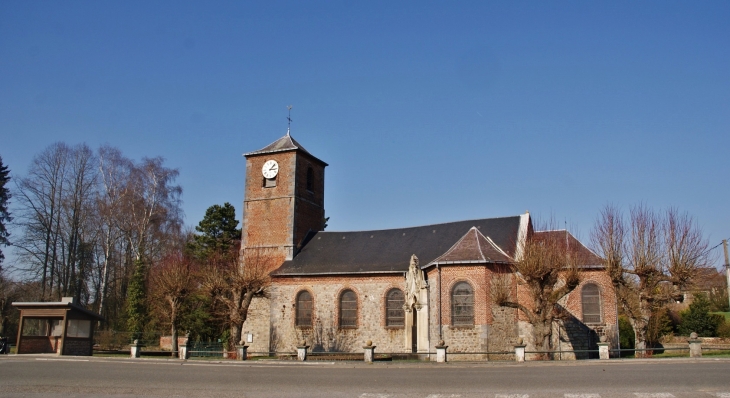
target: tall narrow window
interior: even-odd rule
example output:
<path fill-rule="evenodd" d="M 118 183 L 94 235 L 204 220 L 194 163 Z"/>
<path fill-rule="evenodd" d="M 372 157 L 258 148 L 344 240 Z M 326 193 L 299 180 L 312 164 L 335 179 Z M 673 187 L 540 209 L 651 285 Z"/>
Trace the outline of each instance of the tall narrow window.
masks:
<path fill-rule="evenodd" d="M 306 184 L 307 190 L 312 191 L 314 191 L 314 173 L 312 167 L 309 167 L 307 171 L 307 177 Z"/>
<path fill-rule="evenodd" d="M 601 318 L 600 291 L 597 285 L 592 283 L 588 283 L 582 287 L 582 301 L 583 323 L 601 323 Z"/>
<path fill-rule="evenodd" d="M 458 282 L 455 286 L 452 292 L 452 324 L 455 326 L 469 326 L 474 325 L 474 303 L 473 290 L 470 284 L 466 282 Z"/>
<path fill-rule="evenodd" d="M 357 327 L 357 308 L 358 306 L 356 294 L 351 290 L 345 290 L 340 297 L 340 316 L 339 321 L 341 328 L 353 328 Z"/>
<path fill-rule="evenodd" d="M 311 294 L 307 291 L 302 291 L 297 295 L 296 302 L 296 326 L 303 327 L 312 327 L 312 314 L 313 302 Z"/>
<path fill-rule="evenodd" d="M 386 307 L 386 326 L 391 327 L 403 327 L 404 323 L 405 315 L 403 307 L 405 303 L 404 294 L 400 289 L 394 288 L 387 293 L 386 300 L 387 298 Z"/>

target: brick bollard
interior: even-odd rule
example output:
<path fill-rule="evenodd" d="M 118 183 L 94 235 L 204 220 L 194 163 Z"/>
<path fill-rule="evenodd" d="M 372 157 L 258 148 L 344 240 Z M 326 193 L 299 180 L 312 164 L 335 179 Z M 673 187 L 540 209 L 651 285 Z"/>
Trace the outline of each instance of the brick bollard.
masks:
<path fill-rule="evenodd" d="M 363 346 L 364 352 L 364 362 L 368 363 L 372 363 L 374 358 L 374 351 L 376 347 L 372 345 L 372 341 L 368 339 L 365 346 Z"/>
<path fill-rule="evenodd" d="M 515 356 L 516 362 L 525 362 L 525 349 L 526 345 L 523 343 L 523 339 L 519 337 L 517 344 L 514 346 L 515 350 Z"/>
<path fill-rule="evenodd" d="M 698 358 L 702 357 L 701 344 L 702 340 L 698 338 L 697 332 L 692 332 L 688 341 L 690 354 L 690 358 Z"/>
<path fill-rule="evenodd" d="M 141 344 L 140 344 L 138 339 L 137 340 L 136 338 L 130 346 L 130 352 L 131 358 L 140 358 L 141 354 L 141 348 L 145 346 Z"/>
<path fill-rule="evenodd" d="M 599 359 L 609 359 L 609 349 L 610 343 L 607 342 L 607 338 L 604 334 L 604 336 L 600 336 L 600 342 L 597 344 L 599 349 Z"/>
<path fill-rule="evenodd" d="M 297 345 L 297 356 L 299 361 L 306 361 L 307 355 L 307 351 L 310 346 L 305 344 L 307 343 L 303 339 L 298 347 Z"/>
<path fill-rule="evenodd" d="M 441 339 L 436 347 L 436 362 L 439 363 L 443 363 L 447 362 L 447 350 L 448 346 L 446 346 L 444 341 L 442 340 Z"/>
<path fill-rule="evenodd" d="M 243 361 L 248 359 L 247 358 L 247 350 L 249 346 L 245 344 L 246 343 L 242 340 L 239 345 L 236 345 L 238 359 Z M 306 354 L 305 352 L 305 356 L 306 358 Z"/>

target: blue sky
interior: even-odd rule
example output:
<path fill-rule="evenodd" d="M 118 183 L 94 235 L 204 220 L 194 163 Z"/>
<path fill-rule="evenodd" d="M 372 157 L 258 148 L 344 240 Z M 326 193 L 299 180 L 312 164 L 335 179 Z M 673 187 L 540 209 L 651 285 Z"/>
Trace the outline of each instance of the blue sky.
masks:
<path fill-rule="evenodd" d="M 328 230 L 381 229 L 524 213 L 562 220 L 586 241 L 599 210 L 609 202 L 625 208 L 641 202 L 658 209 L 673 205 L 694 215 L 714 245 L 730 235 L 728 159 L 730 148 L 730 1 L 426 2 L 284 2 L 175 2 L 5 1 L 0 2 L 0 155 L 16 176 L 25 174 L 33 156 L 55 141 L 118 146 L 128 157 L 163 156 L 168 166 L 179 169 L 187 224 L 195 226 L 210 205 L 231 202 L 241 212 L 245 161 L 240 154 L 263 147 L 286 133 L 286 106 L 292 104 L 292 136 L 329 165 L 326 174 L 326 212 L 331 217 Z"/>

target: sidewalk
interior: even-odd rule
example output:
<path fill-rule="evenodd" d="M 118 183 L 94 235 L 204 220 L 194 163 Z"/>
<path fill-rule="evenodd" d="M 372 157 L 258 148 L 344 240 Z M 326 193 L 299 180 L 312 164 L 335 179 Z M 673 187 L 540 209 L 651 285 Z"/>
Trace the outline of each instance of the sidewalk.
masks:
<path fill-rule="evenodd" d="M 647 363 L 657 364 L 664 363 L 706 363 L 711 362 L 730 363 L 730 358 L 705 357 L 701 358 L 678 357 L 668 358 L 618 358 L 606 360 L 593 359 L 589 360 L 543 361 L 528 361 L 520 363 L 509 361 L 481 361 L 477 362 L 463 361 L 455 361 L 444 363 L 438 363 L 434 361 L 376 361 L 372 363 L 366 363 L 362 361 L 307 361 L 303 362 L 291 360 L 267 359 L 241 361 L 237 360 L 217 360 L 195 359 L 182 360 L 173 358 L 132 358 L 97 356 L 60 356 L 53 354 L 10 354 L 0 356 L 0 362 L 7 361 L 47 361 L 70 362 L 110 362 L 136 364 L 147 364 L 201 366 L 269 367 L 289 367 L 293 366 L 351 368 L 432 368 L 436 367 L 465 368 L 524 367 L 563 366 L 608 366 Z"/>

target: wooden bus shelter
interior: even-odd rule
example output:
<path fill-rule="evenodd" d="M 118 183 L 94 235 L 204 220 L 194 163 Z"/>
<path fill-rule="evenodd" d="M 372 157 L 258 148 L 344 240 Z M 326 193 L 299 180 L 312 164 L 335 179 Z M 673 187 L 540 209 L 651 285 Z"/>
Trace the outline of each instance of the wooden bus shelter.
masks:
<path fill-rule="evenodd" d="M 60 355 L 68 355 L 91 356 L 93 351 L 93 344 L 94 328 L 97 321 L 104 320 L 101 316 L 74 303 L 72 298 L 64 297 L 61 302 L 15 302 L 11 304 L 20 310 L 20 324 L 17 341 L 17 354 L 54 353 Z"/>

